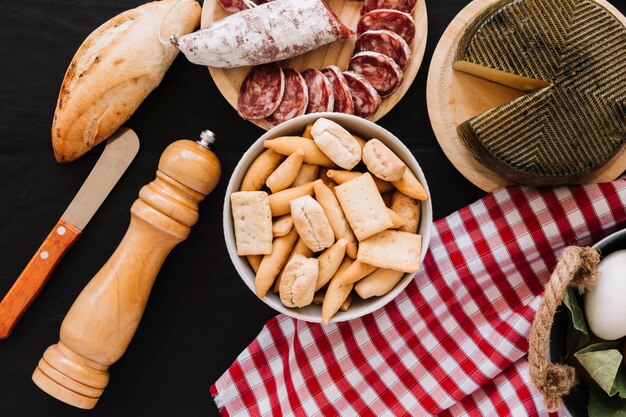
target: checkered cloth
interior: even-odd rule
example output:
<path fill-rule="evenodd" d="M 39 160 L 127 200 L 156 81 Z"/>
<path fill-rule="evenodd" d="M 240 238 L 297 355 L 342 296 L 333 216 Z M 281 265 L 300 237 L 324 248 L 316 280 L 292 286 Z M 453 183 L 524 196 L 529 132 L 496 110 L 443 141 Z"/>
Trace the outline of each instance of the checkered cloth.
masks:
<path fill-rule="evenodd" d="M 561 250 L 571 244 L 589 245 L 611 232 L 626 226 L 626 179 L 607 184 L 543 189 L 512 187 L 499 190 L 435 223 L 433 235 L 423 269 L 400 295 L 385 307 L 367 316 L 348 322 L 324 326 L 300 321 L 281 315 L 269 321 L 260 334 L 210 389 L 223 416 L 393 416 L 548 416 L 540 395 L 530 384 L 526 357 L 529 331 L 546 282 Z"/>

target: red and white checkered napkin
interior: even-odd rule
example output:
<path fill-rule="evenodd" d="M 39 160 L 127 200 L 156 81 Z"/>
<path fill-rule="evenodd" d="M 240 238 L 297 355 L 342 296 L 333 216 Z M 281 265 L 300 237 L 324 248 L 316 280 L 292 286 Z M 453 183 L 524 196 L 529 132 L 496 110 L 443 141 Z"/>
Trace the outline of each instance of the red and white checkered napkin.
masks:
<path fill-rule="evenodd" d="M 543 290 L 558 255 L 565 246 L 573 244 L 589 245 L 610 232 L 626 226 L 626 179 L 600 185 L 543 189 L 512 187 L 499 190 L 437 222 L 423 269 L 403 293 L 385 307 L 365 317 L 337 325 L 325 326 L 298 321 L 282 315 L 270 320 L 259 335 L 210 390 L 222 415 L 371 416 L 411 415 L 416 416 L 548 416 L 540 395 L 530 385 L 526 358 L 529 330 Z"/>

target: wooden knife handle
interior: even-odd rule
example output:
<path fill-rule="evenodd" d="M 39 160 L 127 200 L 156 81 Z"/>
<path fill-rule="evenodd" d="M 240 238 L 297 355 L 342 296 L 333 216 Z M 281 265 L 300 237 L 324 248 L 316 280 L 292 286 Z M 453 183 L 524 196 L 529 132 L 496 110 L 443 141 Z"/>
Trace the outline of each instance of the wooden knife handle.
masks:
<path fill-rule="evenodd" d="M 66 252 L 75 242 L 82 233 L 79 229 L 64 220 L 60 219 L 44 241 L 38 250 L 0 303 L 0 340 L 9 337 L 16 324 L 27 309 L 37 296 Z"/>

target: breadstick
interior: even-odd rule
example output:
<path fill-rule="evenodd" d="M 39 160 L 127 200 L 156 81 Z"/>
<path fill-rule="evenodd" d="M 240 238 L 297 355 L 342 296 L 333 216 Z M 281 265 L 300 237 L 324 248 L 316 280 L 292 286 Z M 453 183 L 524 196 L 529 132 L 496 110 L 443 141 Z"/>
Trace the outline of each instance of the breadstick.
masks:
<path fill-rule="evenodd" d="M 319 273 L 315 288 L 316 291 L 325 286 L 336 273 L 345 256 L 347 241 L 343 238 L 338 240 L 335 244 L 326 250 L 318 257 L 319 263 Z"/>
<path fill-rule="evenodd" d="M 352 135 L 357 141 L 362 150 L 365 146 L 367 142 L 366 140 L 361 137 L 357 135 L 352 134 Z"/>
<path fill-rule="evenodd" d="M 353 284 L 375 271 L 378 268 L 375 266 L 369 265 L 356 260 L 344 271 L 337 278 L 343 286 Z"/>
<path fill-rule="evenodd" d="M 412 172 L 407 167 L 401 180 L 390 183 L 396 188 L 404 194 L 408 196 L 416 199 L 422 201 L 428 200 L 428 195 L 426 191 L 422 185 Z"/>
<path fill-rule="evenodd" d="M 304 150 L 300 148 L 292 154 L 274 170 L 268 178 L 266 182 L 267 187 L 274 193 L 281 191 L 289 187 L 293 183 L 301 168 L 304 156 Z"/>
<path fill-rule="evenodd" d="M 248 262 L 255 273 L 257 272 L 260 264 L 263 258 L 263 255 L 248 255 L 247 258 Z"/>
<path fill-rule="evenodd" d="M 272 285 L 276 277 L 286 263 L 289 255 L 295 243 L 298 236 L 294 227 L 286 236 L 276 238 L 273 243 L 273 250 L 271 254 L 264 256 L 256 274 L 255 282 L 256 292 L 257 296 L 261 298 L 265 296 L 267 292 Z"/>
<path fill-rule="evenodd" d="M 324 298 L 326 294 L 326 290 L 321 290 L 317 292 L 316 292 L 312 301 L 312 304 L 317 305 L 322 305 L 323 303 Z"/>
<path fill-rule="evenodd" d="M 354 286 L 354 284 L 350 284 L 346 286 L 342 285 L 339 279 L 340 271 L 330 280 L 322 306 L 322 323 L 327 324 L 341 307 L 348 297 Z M 346 261 L 351 263 L 350 258 L 345 258 L 343 265 Z"/>
<path fill-rule="evenodd" d="M 323 181 L 325 185 L 329 187 L 333 186 L 336 184 L 332 179 L 328 177 L 328 171 L 331 169 L 323 167 L 320 167 L 319 175 L 319 179 Z"/>
<path fill-rule="evenodd" d="M 402 227 L 406 224 L 406 222 L 405 218 L 400 215 L 393 210 L 389 208 L 386 210 L 388 210 L 390 217 L 393 223 L 392 229 L 398 229 Z"/>
<path fill-rule="evenodd" d="M 338 184 L 342 184 L 364 174 L 362 172 L 350 171 L 339 170 L 329 169 L 326 175 Z M 393 185 L 374 176 L 372 176 L 379 192 L 382 194 L 395 190 L 394 189 Z"/>
<path fill-rule="evenodd" d="M 270 149 L 267 149 L 255 159 L 248 169 L 245 175 L 240 188 L 241 191 L 257 191 L 261 189 L 270 175 L 282 162 L 286 157 Z"/>
<path fill-rule="evenodd" d="M 412 233 L 417 233 L 418 228 L 419 226 L 421 210 L 421 204 L 414 199 L 405 195 L 399 191 L 393 193 L 390 208 L 404 218 L 405 224 L 398 229 L 400 231 Z"/>
<path fill-rule="evenodd" d="M 296 178 L 291 185 L 292 187 L 296 187 L 304 184 L 310 182 L 317 180 L 319 176 L 320 167 L 316 165 L 305 164 L 303 163 L 298 174 Z"/>
<path fill-rule="evenodd" d="M 298 238 L 288 258 L 287 262 L 293 258 L 297 254 L 303 255 L 304 257 L 309 258 L 313 256 L 313 253 L 300 238 Z M 282 279 L 282 276 L 284 272 L 284 268 L 282 269 L 275 282 L 272 290 L 274 294 L 279 292 L 280 283 Z"/>
<path fill-rule="evenodd" d="M 392 201 L 393 193 L 384 193 L 386 194 L 382 194 L 382 197 L 384 202 L 387 207 L 391 207 L 392 203 Z"/>
<path fill-rule="evenodd" d="M 404 272 L 381 268 L 375 271 L 357 283 L 354 288 L 356 292 L 361 298 L 366 299 L 375 296 L 381 296 L 386 294 L 396 286 L 405 275 Z"/>
<path fill-rule="evenodd" d="M 308 123 L 302 135 L 302 137 L 306 138 L 307 139 L 313 139 L 313 137 L 311 133 L 311 130 L 313 126 L 313 123 Z"/>
<path fill-rule="evenodd" d="M 269 197 L 269 203 L 271 212 L 273 217 L 283 216 L 291 213 L 291 201 L 299 197 L 313 194 L 313 183 L 311 182 L 300 186 L 287 189 L 271 195 Z"/>
<path fill-rule="evenodd" d="M 344 312 L 348 311 L 353 299 L 353 297 L 352 293 L 350 293 L 344 302 L 340 307 L 340 311 Z"/>
<path fill-rule="evenodd" d="M 329 221 L 337 240 L 344 238 L 347 242 L 346 253 L 355 260 L 358 248 L 357 240 L 334 193 L 324 184 L 322 180 L 316 180 L 313 185 L 316 199 L 322 207 Z"/>
<path fill-rule="evenodd" d="M 291 230 L 293 226 L 293 220 L 291 215 L 286 215 L 276 219 L 273 223 L 272 228 L 273 237 L 279 237 L 287 235 Z"/>
<path fill-rule="evenodd" d="M 294 136 L 292 137 L 286 136 L 264 141 L 264 146 L 282 155 L 290 155 L 295 152 L 300 148 L 303 149 L 305 153 L 304 158 L 305 163 L 333 168 L 337 167 L 319 148 L 312 140 L 301 137 Z"/>

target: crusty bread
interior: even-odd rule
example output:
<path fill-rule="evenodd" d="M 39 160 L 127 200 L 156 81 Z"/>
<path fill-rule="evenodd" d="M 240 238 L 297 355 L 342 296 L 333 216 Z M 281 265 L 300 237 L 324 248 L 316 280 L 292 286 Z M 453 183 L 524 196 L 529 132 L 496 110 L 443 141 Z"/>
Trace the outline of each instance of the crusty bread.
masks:
<path fill-rule="evenodd" d="M 133 113 L 150 92 L 159 85 L 164 75 L 179 51 L 174 45 L 160 43 L 157 31 L 166 40 L 170 35 L 190 33 L 199 23 L 201 8 L 197 2 L 184 2 L 179 4 L 176 10 L 168 13 L 177 0 L 163 0 L 145 4 L 122 13 L 103 24 L 88 36 L 77 51 L 67 70 L 60 91 L 52 127 L 52 142 L 57 162 L 66 162 L 75 160 L 116 131 Z"/>

